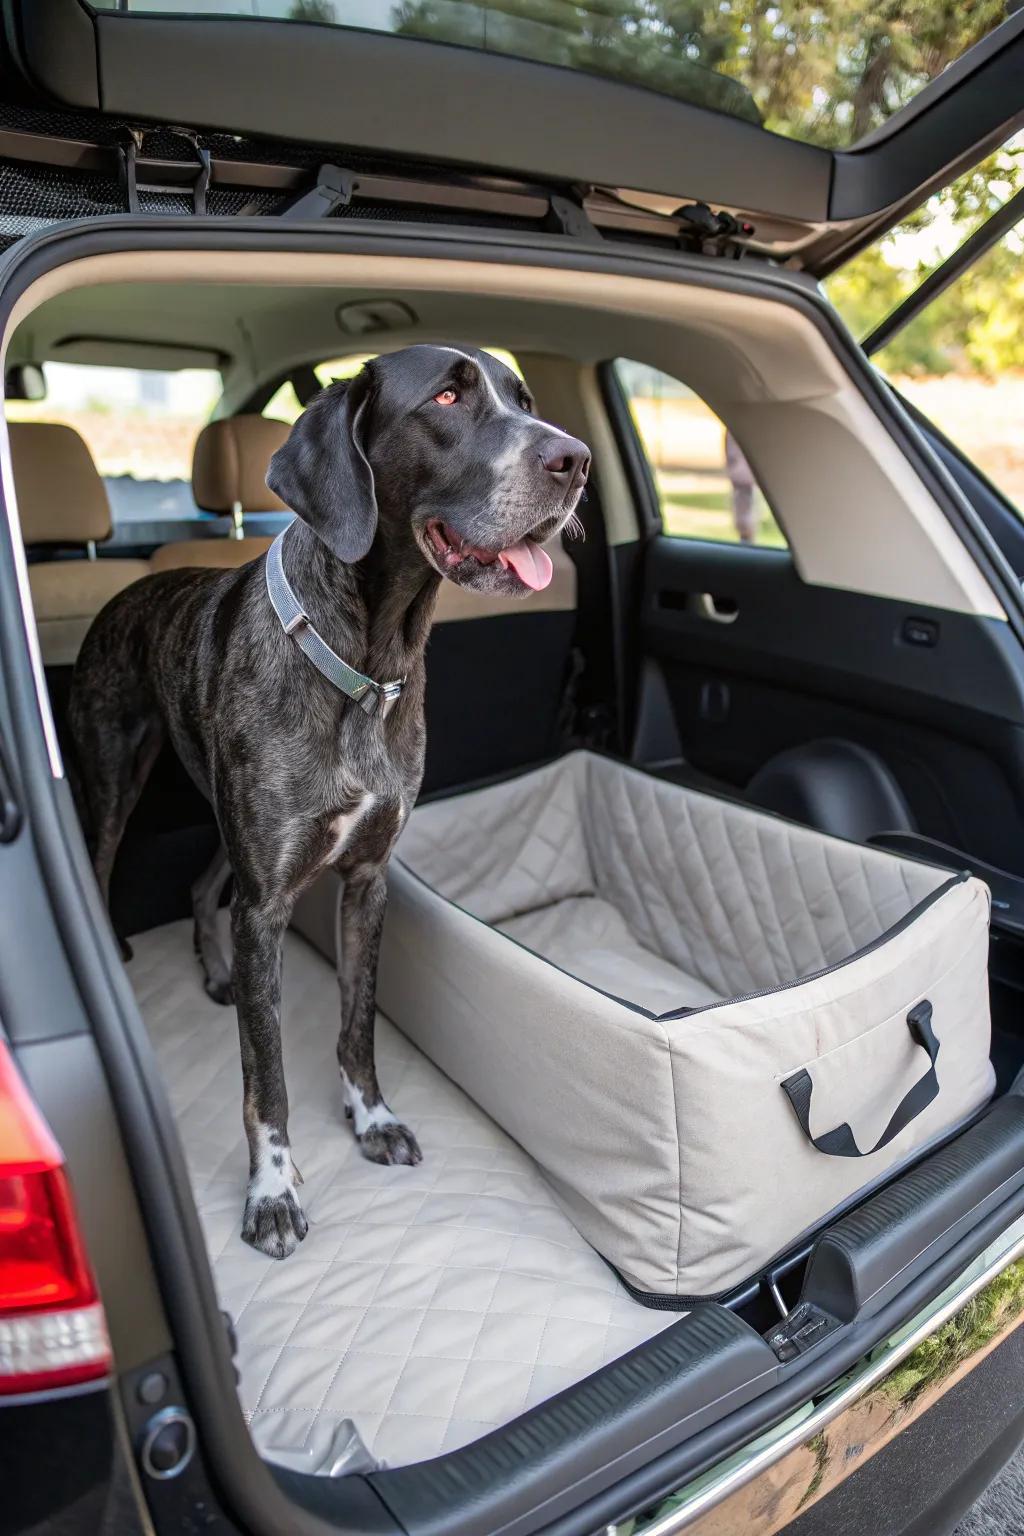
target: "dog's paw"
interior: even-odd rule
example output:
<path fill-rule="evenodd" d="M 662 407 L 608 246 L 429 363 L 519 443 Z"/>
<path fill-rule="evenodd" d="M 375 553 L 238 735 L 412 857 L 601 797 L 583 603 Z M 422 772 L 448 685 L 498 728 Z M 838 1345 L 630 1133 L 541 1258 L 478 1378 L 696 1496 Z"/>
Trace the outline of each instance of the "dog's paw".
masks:
<path fill-rule="evenodd" d="M 416 1165 L 422 1161 L 422 1154 L 414 1135 L 407 1127 L 396 1121 L 371 1125 L 358 1139 L 361 1152 L 364 1157 L 373 1162 L 388 1165 Z"/>
<path fill-rule="evenodd" d="M 249 1196 L 244 1211 L 241 1233 L 243 1241 L 273 1259 L 284 1259 L 292 1253 L 307 1234 L 308 1222 L 294 1193 L 289 1189 L 278 1195 Z"/>
<path fill-rule="evenodd" d="M 204 977 L 204 992 L 216 1003 L 223 1006 L 230 1006 L 234 1004 L 234 994 L 231 979 L 213 980 Z"/>

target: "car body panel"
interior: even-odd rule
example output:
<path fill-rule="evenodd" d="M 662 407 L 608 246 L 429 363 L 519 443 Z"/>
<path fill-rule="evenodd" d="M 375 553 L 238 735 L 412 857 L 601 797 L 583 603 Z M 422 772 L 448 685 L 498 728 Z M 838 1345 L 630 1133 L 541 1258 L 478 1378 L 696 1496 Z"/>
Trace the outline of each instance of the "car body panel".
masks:
<path fill-rule="evenodd" d="M 751 1536 L 772 1536 L 795 1529 L 795 1522 L 936 1407 L 1014 1336 L 1024 1341 L 1024 1223 L 1019 1222 L 972 1267 L 964 1281 L 920 1319 L 878 1349 L 846 1379 L 747 1450 L 635 1522 L 628 1536 L 674 1536 L 685 1529 L 697 1536 L 732 1536 L 741 1529 Z M 1024 1397 L 1006 1396 L 1005 1418 L 1021 1420 L 1020 1434 L 1024 1436 Z M 992 1439 L 1003 1426 L 999 1415 L 991 1414 Z"/>

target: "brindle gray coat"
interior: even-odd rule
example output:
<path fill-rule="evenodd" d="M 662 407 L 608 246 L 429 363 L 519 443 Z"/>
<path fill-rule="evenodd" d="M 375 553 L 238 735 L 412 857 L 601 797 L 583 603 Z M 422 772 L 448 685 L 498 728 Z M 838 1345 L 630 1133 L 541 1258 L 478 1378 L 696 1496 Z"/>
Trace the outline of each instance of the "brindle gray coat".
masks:
<path fill-rule="evenodd" d="M 104 898 L 122 831 L 164 741 L 168 739 L 215 810 L 224 848 L 193 888 L 196 944 L 211 997 L 237 1005 L 250 1166 L 242 1238 L 272 1257 L 285 1258 L 307 1234 L 289 1144 L 280 1027 L 282 939 L 297 895 L 327 865 L 344 881 L 339 919 L 341 1016 L 338 1056 L 348 1112 L 365 1156 L 383 1163 L 416 1163 L 421 1155 L 413 1134 L 391 1114 L 379 1091 L 373 1056 L 376 973 L 390 851 L 418 793 L 424 763 L 424 653 L 441 575 L 476 589 L 524 596 L 539 546 L 572 516 L 590 466 L 586 446 L 530 415 L 530 400 L 517 376 L 485 354 L 417 346 L 375 361 L 349 386 L 332 386 L 312 403 L 273 460 L 267 482 L 299 515 L 284 543 L 285 572 L 314 628 L 347 663 L 379 681 L 405 678 L 404 691 L 386 719 L 369 717 L 320 674 L 282 629 L 268 598 L 263 560 L 234 571 L 174 571 L 145 578 L 108 603 L 88 632 L 74 673 L 70 709 L 83 816 Z M 216 932 L 216 911 L 230 873 L 233 962 L 229 969 Z"/>

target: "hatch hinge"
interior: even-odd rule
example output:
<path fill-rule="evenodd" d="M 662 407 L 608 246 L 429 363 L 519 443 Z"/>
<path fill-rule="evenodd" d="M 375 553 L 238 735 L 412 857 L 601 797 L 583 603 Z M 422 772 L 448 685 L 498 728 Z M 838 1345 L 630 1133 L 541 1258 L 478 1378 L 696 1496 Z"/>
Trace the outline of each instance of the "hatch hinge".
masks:
<path fill-rule="evenodd" d="M 546 228 L 554 232 L 574 238 L 598 241 L 604 239 L 591 220 L 582 202 L 561 194 L 551 193 L 549 199 L 549 209 L 545 224 Z"/>
<path fill-rule="evenodd" d="M 723 210 L 716 212 L 703 202 L 680 206 L 672 215 L 680 221 L 679 244 L 684 250 L 709 255 L 738 259 L 744 252 L 747 241 L 755 234 L 754 226 Z"/>
<path fill-rule="evenodd" d="M 142 128 L 127 128 L 124 142 L 119 145 L 121 181 L 125 192 L 127 210 L 134 215 L 142 213 L 139 193 L 149 191 L 163 194 L 182 192 L 191 193 L 194 215 L 201 216 L 207 214 L 207 196 L 211 175 L 211 156 L 209 150 L 201 145 L 196 134 L 186 129 L 163 128 L 159 131 L 185 140 L 193 151 L 194 162 L 185 161 L 147 160 L 143 155 L 145 140 L 150 130 Z"/>
<path fill-rule="evenodd" d="M 280 211 L 279 217 L 286 220 L 314 220 L 331 216 L 340 208 L 350 206 L 356 184 L 355 177 L 351 171 L 330 163 L 324 163 L 318 170 L 316 184 L 300 194 Z"/>

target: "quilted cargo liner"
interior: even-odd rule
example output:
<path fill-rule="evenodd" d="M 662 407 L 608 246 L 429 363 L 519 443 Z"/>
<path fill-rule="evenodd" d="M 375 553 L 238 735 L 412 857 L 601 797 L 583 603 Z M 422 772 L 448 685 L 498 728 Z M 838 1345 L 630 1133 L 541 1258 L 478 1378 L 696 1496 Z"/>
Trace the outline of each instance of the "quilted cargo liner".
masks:
<path fill-rule="evenodd" d="M 378 1019 L 377 1054 L 383 1088 L 393 1106 L 414 1126 L 425 1155 L 418 1168 L 382 1168 L 361 1159 L 344 1115 L 335 1059 L 339 999 L 333 967 L 296 935 L 287 935 L 283 979 L 283 1029 L 292 1143 L 304 1180 L 301 1193 L 311 1229 L 298 1251 L 282 1264 L 246 1248 L 239 1236 L 248 1162 L 241 1118 L 241 1077 L 235 1012 L 206 998 L 192 948 L 190 923 L 180 922 L 134 937 L 129 972 L 176 1114 L 221 1303 L 236 1321 L 241 1405 L 263 1452 L 320 1471 L 351 1421 L 371 1456 L 392 1466 L 413 1462 L 464 1445 L 635 1347 L 674 1319 L 639 1306 L 566 1218 L 531 1160 L 389 1023 Z"/>
<path fill-rule="evenodd" d="M 378 994 L 383 1011 L 537 1160 L 576 1227 L 638 1292 L 663 1297 L 715 1296 L 751 1276 L 836 1210 L 959 1125 L 985 1103 L 993 1090 L 987 984 L 988 892 L 981 882 L 829 837 L 584 752 L 490 788 L 419 807 L 412 815 L 394 857 Z"/>

